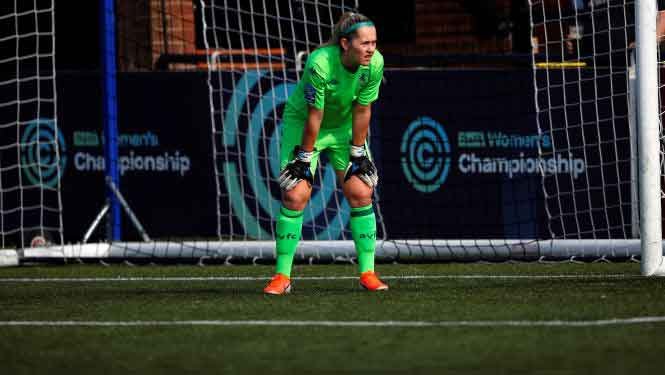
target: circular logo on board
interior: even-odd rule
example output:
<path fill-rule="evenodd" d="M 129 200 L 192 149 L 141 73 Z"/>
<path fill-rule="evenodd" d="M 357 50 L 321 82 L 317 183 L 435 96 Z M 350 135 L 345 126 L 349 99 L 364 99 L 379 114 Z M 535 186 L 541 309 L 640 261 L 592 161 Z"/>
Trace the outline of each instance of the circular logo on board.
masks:
<path fill-rule="evenodd" d="M 222 167 L 218 176 L 223 182 L 227 190 L 226 198 L 236 219 L 240 222 L 246 234 L 254 239 L 272 239 L 274 224 L 281 206 L 278 178 L 280 171 L 278 109 L 286 103 L 290 94 L 295 90 L 296 84 L 289 82 L 278 83 L 263 70 L 244 73 L 233 85 L 234 89 L 224 105 L 223 129 L 216 130 L 221 134 L 221 144 L 217 151 L 220 155 L 216 157 Z M 310 201 L 304 212 L 303 237 L 310 237 L 316 239 L 339 239 L 347 224 L 350 216 L 350 209 L 341 192 L 336 189 L 336 174 L 330 163 L 322 169 L 319 163 L 318 175 L 320 183 L 314 185 Z"/>
<path fill-rule="evenodd" d="M 416 190 L 425 193 L 430 193 L 439 189 L 445 181 L 450 171 L 451 157 L 451 146 L 447 135 L 442 125 L 429 117 L 420 117 L 410 123 L 402 138 L 401 147 L 401 167 L 407 179 Z"/>
<path fill-rule="evenodd" d="M 20 142 L 20 161 L 23 174 L 28 181 L 33 185 L 49 187 L 56 187 L 66 166 L 66 158 L 65 154 L 66 148 L 64 137 L 61 131 L 55 127 L 55 123 L 53 119 L 43 119 L 39 118 L 26 124 L 22 132 L 22 136 Z"/>

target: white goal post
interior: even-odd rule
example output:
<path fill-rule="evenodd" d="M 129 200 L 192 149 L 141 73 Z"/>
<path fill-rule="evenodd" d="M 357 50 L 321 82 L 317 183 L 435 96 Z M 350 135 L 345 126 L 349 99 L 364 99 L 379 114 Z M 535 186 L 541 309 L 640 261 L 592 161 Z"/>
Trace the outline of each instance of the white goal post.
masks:
<path fill-rule="evenodd" d="M 648 276 L 654 275 L 665 276 L 665 265 L 663 261 L 662 238 L 662 214 L 661 209 L 662 189 L 660 185 L 661 181 L 661 155 L 662 129 L 660 125 L 659 81 L 656 24 L 657 16 L 656 1 L 650 0 L 636 0 L 636 10 L 637 84 L 638 90 L 637 95 L 639 174 L 640 228 L 642 263 L 641 264 L 642 274 Z"/>

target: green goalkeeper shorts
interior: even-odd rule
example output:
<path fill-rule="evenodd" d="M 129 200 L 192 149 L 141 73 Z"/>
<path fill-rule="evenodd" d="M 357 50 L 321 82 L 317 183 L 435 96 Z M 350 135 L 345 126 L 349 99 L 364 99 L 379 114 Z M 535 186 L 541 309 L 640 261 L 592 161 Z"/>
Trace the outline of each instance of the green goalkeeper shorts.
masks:
<path fill-rule="evenodd" d="M 317 165 L 320 153 L 325 153 L 333 167 L 337 171 L 344 171 L 347 167 L 349 161 L 350 147 L 352 136 L 352 130 L 351 126 L 330 129 L 321 129 L 315 142 L 315 151 L 311 163 L 311 169 L 312 175 L 315 175 Z M 303 126 L 291 124 L 284 122 L 281 127 L 280 148 L 280 169 L 283 169 L 294 157 L 293 151 L 295 147 L 301 145 L 303 133 Z"/>

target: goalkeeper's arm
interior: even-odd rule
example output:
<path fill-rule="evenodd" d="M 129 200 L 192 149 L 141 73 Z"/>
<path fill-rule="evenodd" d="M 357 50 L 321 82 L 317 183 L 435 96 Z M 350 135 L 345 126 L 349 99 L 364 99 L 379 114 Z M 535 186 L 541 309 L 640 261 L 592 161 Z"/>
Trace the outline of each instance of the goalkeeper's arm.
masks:
<path fill-rule="evenodd" d="M 313 176 L 310 167 L 312 158 L 314 154 L 314 147 L 320 128 L 321 123 L 323 116 L 323 111 L 310 106 L 307 119 L 303 131 L 302 141 L 300 146 L 295 148 L 293 152 L 294 157 L 284 168 L 280 173 L 279 180 L 280 186 L 284 191 L 288 191 L 296 187 L 301 181 L 306 180 L 311 187 L 313 180 Z"/>
<path fill-rule="evenodd" d="M 301 143 L 301 149 L 309 152 L 313 150 L 317 138 L 319 133 L 321 124 L 323 117 L 323 113 L 324 113 L 322 109 L 318 109 L 312 106 L 309 106 L 307 119 L 303 131 L 303 135 Z"/>
<path fill-rule="evenodd" d="M 364 145 L 368 134 L 369 127 L 371 116 L 371 104 L 367 105 L 363 105 L 356 103 L 354 103 L 352 111 L 352 144 L 357 146 Z"/>

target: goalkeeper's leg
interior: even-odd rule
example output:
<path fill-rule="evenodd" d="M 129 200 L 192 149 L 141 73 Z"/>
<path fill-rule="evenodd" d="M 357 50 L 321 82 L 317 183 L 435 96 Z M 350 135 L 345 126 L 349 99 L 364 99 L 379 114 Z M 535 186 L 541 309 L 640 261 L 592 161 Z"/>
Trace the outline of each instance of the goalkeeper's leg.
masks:
<path fill-rule="evenodd" d="M 276 273 L 268 285 L 264 288 L 264 292 L 268 294 L 280 294 L 289 293 L 291 286 L 290 279 L 294 255 L 299 241 L 301 237 L 303 221 L 303 211 L 308 201 L 311 194 L 311 188 L 306 181 L 301 181 L 295 188 L 287 192 L 283 192 L 282 203 L 276 224 Z"/>
<path fill-rule="evenodd" d="M 385 290 L 389 287 L 380 280 L 379 280 L 374 271 L 376 240 L 376 220 L 372 202 L 372 197 L 373 189 L 363 182 L 357 176 L 353 176 L 343 183 L 343 191 L 351 207 L 350 227 L 357 254 L 359 269 L 361 274 L 360 283 L 365 289 L 372 290 Z M 337 171 L 338 176 L 343 182 L 344 171 Z"/>
<path fill-rule="evenodd" d="M 342 185 L 343 192 L 351 208 L 350 228 L 356 249 L 360 273 L 374 271 L 374 263 L 376 240 L 376 221 L 372 204 L 373 188 L 364 183 L 358 176 L 354 175 L 349 178 L 345 176 L 350 158 L 350 151 L 351 147 L 350 143 L 351 131 L 346 134 L 338 136 L 338 142 L 332 147 L 329 153 L 330 160 L 336 172 L 339 183 Z"/>
<path fill-rule="evenodd" d="M 293 259 L 296 249 L 302 233 L 303 215 L 303 211 L 311 195 L 311 188 L 305 181 L 301 181 L 296 188 L 288 192 L 283 192 L 282 206 L 277 219 L 276 228 L 276 247 L 277 259 L 276 272 L 284 275 L 290 277 Z"/>
<path fill-rule="evenodd" d="M 359 270 L 361 273 L 374 270 L 374 260 L 376 240 L 376 221 L 372 203 L 372 190 L 355 176 L 344 183 L 343 190 L 346 197 L 351 207 L 350 227 L 357 253 L 358 258 Z"/>
<path fill-rule="evenodd" d="M 302 179 L 294 188 L 282 191 L 282 206 L 278 215 L 276 225 L 276 274 L 264 289 L 266 294 L 280 294 L 289 293 L 291 286 L 290 279 L 294 255 L 302 233 L 303 217 L 303 211 L 311 197 L 311 187 L 308 181 Z M 288 133 L 283 139 L 280 152 L 280 162 L 282 170 L 289 164 L 294 157 L 293 153 L 294 147 L 301 140 L 298 136 L 302 132 Z M 317 155 L 310 161 L 312 176 L 318 160 Z M 282 131 L 291 131 L 289 127 Z"/>

